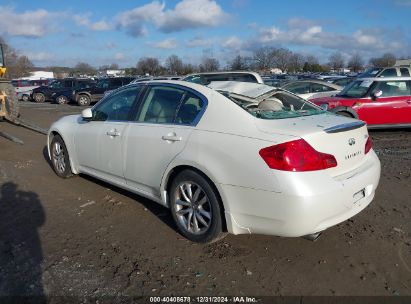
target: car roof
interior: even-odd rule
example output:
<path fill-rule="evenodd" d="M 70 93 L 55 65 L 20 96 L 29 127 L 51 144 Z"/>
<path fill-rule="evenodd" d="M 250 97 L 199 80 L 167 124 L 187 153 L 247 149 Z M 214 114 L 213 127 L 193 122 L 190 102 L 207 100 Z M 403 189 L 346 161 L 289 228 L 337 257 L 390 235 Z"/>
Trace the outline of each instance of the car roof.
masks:
<path fill-rule="evenodd" d="M 356 80 L 361 81 L 367 80 L 370 81 L 411 81 L 411 77 L 370 77 L 366 78 L 359 78 Z"/>
<path fill-rule="evenodd" d="M 331 87 L 337 89 L 342 89 L 342 87 L 338 85 L 329 82 L 313 79 L 303 79 L 305 80 L 300 80 L 292 81 L 284 85 L 284 87 L 285 87 L 292 84 L 297 83 L 314 83 L 323 85 Z"/>

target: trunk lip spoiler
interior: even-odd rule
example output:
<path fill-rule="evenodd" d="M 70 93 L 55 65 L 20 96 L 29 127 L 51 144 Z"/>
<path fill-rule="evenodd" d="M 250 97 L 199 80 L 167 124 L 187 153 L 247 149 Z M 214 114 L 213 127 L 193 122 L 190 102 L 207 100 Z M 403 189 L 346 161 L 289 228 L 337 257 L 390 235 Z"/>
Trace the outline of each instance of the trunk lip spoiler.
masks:
<path fill-rule="evenodd" d="M 360 128 L 366 125 L 366 123 L 362 121 L 357 121 L 353 122 L 341 124 L 340 124 L 323 130 L 327 133 L 336 133 L 343 132 Z"/>

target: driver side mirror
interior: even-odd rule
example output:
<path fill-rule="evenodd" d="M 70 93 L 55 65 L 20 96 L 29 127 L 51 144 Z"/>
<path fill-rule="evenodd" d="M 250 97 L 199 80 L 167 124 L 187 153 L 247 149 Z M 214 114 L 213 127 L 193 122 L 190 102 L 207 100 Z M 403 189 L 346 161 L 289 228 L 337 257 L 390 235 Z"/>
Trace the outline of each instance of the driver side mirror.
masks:
<path fill-rule="evenodd" d="M 92 114 L 91 108 L 88 108 L 84 109 L 81 113 L 82 119 L 85 121 L 91 121 L 93 117 L 93 112 Z"/>
<path fill-rule="evenodd" d="M 380 97 L 382 96 L 383 92 L 380 90 L 377 91 L 370 94 L 372 95 L 370 95 L 372 100 L 375 101 Z"/>

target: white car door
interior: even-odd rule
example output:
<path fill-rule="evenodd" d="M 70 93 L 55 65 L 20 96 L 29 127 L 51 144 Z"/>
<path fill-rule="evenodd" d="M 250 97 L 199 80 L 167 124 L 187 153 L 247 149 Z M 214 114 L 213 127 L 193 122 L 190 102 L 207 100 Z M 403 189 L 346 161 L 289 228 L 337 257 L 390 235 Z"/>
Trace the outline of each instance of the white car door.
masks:
<path fill-rule="evenodd" d="M 184 148 L 191 133 L 206 107 L 207 102 L 204 97 L 180 87 L 169 85 L 152 85 L 149 88 L 142 102 L 135 121 L 130 123 L 127 133 L 125 147 L 125 167 L 124 171 L 126 182 L 129 186 L 145 193 L 150 196 L 160 197 L 159 189 L 162 177 L 168 165 Z"/>
<path fill-rule="evenodd" d="M 76 133 L 75 141 L 80 170 L 108 181 L 118 184 L 125 184 L 123 169 L 123 147 L 125 135 L 128 127 L 130 115 L 142 86 L 134 86 L 119 91 L 111 95 L 98 104 L 92 109 L 93 117 L 91 121 L 80 124 Z"/>

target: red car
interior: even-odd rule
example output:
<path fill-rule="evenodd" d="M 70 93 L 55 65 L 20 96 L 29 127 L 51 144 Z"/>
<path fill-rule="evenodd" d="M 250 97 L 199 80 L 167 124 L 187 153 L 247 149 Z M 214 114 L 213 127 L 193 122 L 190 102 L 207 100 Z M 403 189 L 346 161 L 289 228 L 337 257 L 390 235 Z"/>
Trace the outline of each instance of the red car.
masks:
<path fill-rule="evenodd" d="M 337 114 L 356 118 L 366 122 L 370 128 L 411 127 L 411 77 L 395 77 L 383 78 L 364 78 L 356 80 L 343 89 L 340 93 L 332 97 L 328 97 L 311 99 L 310 101 Z"/>

